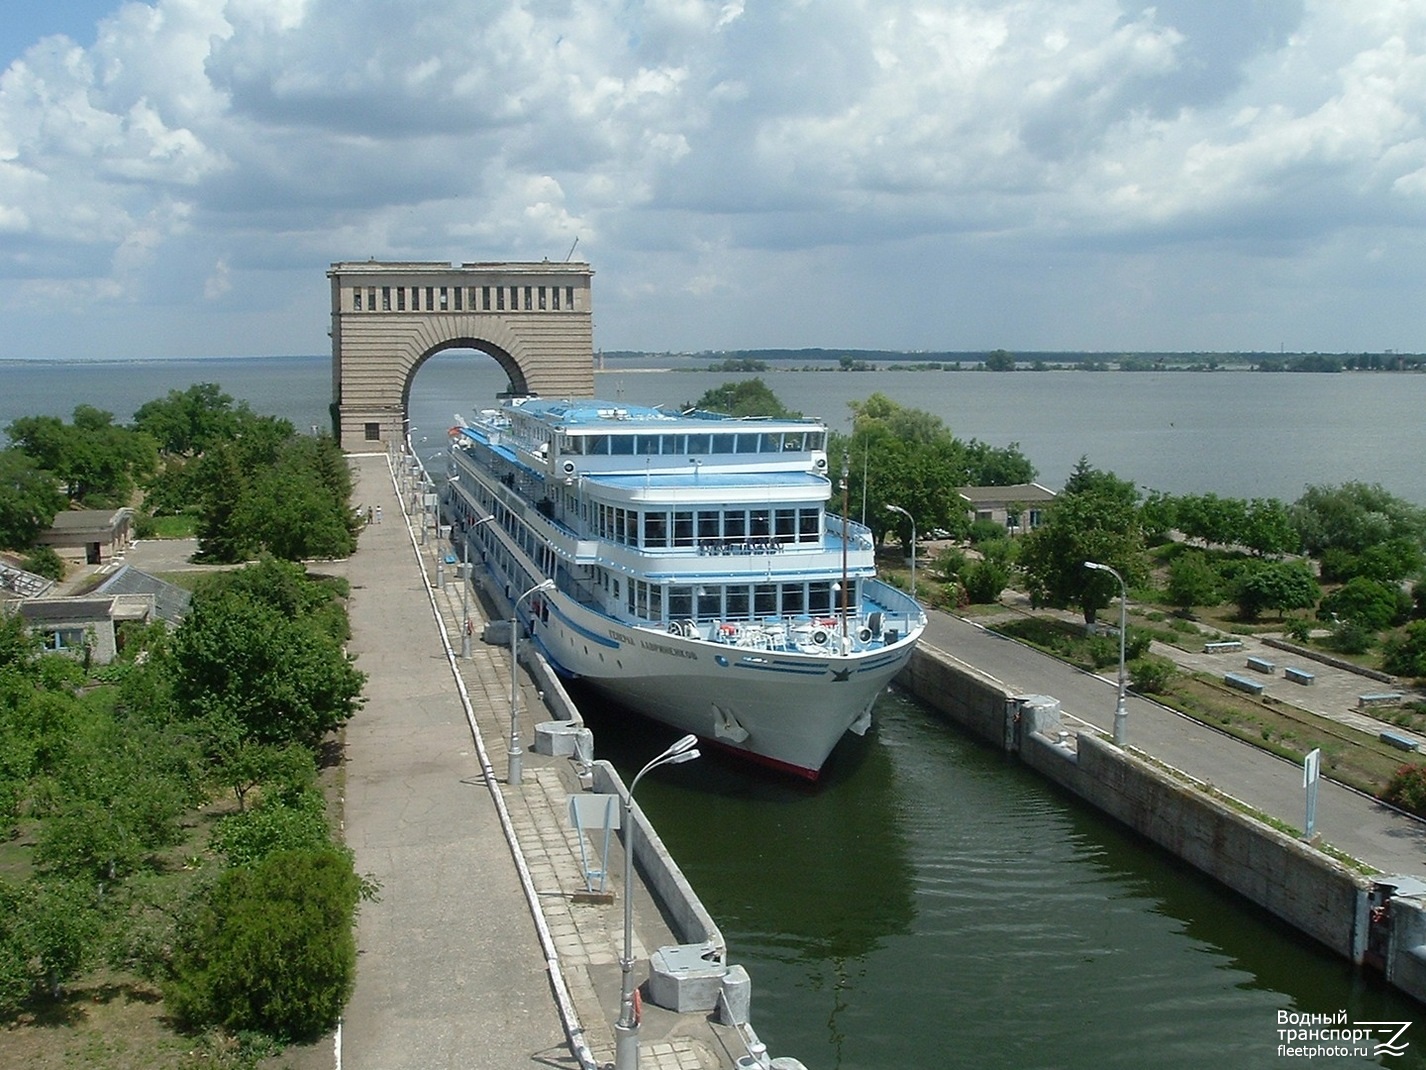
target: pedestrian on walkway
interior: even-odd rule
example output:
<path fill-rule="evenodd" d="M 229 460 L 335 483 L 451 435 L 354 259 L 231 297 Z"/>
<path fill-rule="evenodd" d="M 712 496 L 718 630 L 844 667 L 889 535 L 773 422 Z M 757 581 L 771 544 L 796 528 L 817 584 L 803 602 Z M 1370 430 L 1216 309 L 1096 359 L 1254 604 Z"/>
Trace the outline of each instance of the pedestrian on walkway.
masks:
<path fill-rule="evenodd" d="M 369 526 L 373 521 L 373 511 L 371 506 L 368 506 L 366 513 L 366 519 Z"/>
<path fill-rule="evenodd" d="M 382 507 L 378 504 L 375 508 L 375 522 L 380 524 L 382 519 Z"/>

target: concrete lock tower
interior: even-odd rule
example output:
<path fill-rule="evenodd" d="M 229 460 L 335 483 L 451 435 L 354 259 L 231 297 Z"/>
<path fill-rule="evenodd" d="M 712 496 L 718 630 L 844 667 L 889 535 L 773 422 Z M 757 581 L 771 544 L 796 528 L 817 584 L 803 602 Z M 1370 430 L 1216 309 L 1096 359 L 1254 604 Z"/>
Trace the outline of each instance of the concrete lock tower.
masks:
<path fill-rule="evenodd" d="M 346 450 L 383 448 L 403 437 L 412 378 L 423 362 L 438 351 L 471 347 L 491 355 L 506 372 L 513 392 L 554 397 L 593 397 L 591 270 L 587 263 L 515 262 L 447 263 L 366 261 L 333 263 L 329 270 L 332 304 L 333 431 Z"/>

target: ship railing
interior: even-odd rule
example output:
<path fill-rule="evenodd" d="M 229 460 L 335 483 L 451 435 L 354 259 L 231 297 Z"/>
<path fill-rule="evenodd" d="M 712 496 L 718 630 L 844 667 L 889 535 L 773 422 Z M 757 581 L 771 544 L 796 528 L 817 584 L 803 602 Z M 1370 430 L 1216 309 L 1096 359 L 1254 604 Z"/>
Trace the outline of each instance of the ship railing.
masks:
<path fill-rule="evenodd" d="M 844 531 L 844 525 L 848 543 L 862 549 L 874 549 L 875 543 L 873 534 L 870 528 L 856 521 L 830 513 L 825 514 L 824 534 L 833 541 L 836 546 L 840 546 Z"/>

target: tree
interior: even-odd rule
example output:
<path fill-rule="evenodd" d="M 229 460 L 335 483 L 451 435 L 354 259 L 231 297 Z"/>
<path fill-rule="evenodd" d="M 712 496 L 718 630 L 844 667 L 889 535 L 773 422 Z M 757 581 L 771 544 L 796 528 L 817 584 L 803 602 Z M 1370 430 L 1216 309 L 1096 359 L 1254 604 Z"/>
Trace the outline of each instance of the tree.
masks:
<path fill-rule="evenodd" d="M 1098 612 L 1120 593 L 1117 581 L 1109 574 L 1084 568 L 1087 560 L 1112 566 L 1129 582 L 1141 571 L 1142 542 L 1137 523 L 1137 509 L 1132 495 L 1126 496 L 1118 479 L 1110 478 L 1081 481 L 1085 489 L 1075 493 L 1062 493 L 1048 509 L 1040 527 L 1023 538 L 1019 562 L 1034 601 L 1058 607 L 1079 604 L 1087 625 L 1094 626 Z"/>
<path fill-rule="evenodd" d="M 321 620 L 305 613 L 291 614 L 236 590 L 197 591 L 187 617 L 174 635 L 174 696 L 182 713 L 219 740 L 238 739 L 278 745 L 293 742 L 314 743 L 350 718 L 359 706 L 364 676 Z"/>
<path fill-rule="evenodd" d="M 309 1039 L 334 1025 L 350 995 L 355 977 L 356 954 L 353 926 L 357 905 L 366 890 L 345 851 L 332 848 L 272 852 L 251 866 L 231 868 L 220 877 L 207 900 L 183 926 L 164 996 L 179 1017 L 195 1025 L 217 1024 L 234 1031 L 257 1030 L 284 1039 Z"/>
<path fill-rule="evenodd" d="M 1408 625 L 1403 634 L 1387 641 L 1384 649 L 1383 666 L 1388 672 L 1403 676 L 1421 678 L 1426 677 L 1426 620 L 1417 620 Z"/>
<path fill-rule="evenodd" d="M 1280 619 L 1287 610 L 1312 608 L 1320 597 L 1321 589 L 1309 566 L 1304 561 L 1265 561 L 1239 575 L 1235 599 L 1244 618 L 1254 620 L 1265 609 L 1276 610 Z"/>
<path fill-rule="evenodd" d="M 1406 592 L 1395 586 L 1361 576 L 1356 576 L 1322 600 L 1318 615 L 1324 619 L 1337 618 L 1354 621 L 1374 633 L 1404 620 L 1410 615 L 1411 601 Z"/>
<path fill-rule="evenodd" d="M 998 349 L 988 354 L 984 361 L 984 368 L 989 371 L 1002 372 L 1015 370 L 1016 364 L 1014 356 L 1004 349 Z"/>
<path fill-rule="evenodd" d="M 112 414 L 88 405 L 78 405 L 73 411 L 73 423 L 68 425 L 53 416 L 22 417 L 11 424 L 8 433 L 15 444 L 58 480 L 71 500 L 100 505 L 119 505 L 126 501 L 137 480 L 145 477 L 156 468 L 158 450 L 147 435 L 114 425 Z"/>
<path fill-rule="evenodd" d="M 1256 498 L 1247 503 L 1240 530 L 1235 540 L 1261 556 L 1294 553 L 1300 548 L 1301 540 L 1288 507 L 1277 498 Z"/>
<path fill-rule="evenodd" d="M 40 466 L 36 460 L 21 450 L 12 448 L 0 451 L 0 546 L 17 550 L 27 549 L 33 545 L 36 538 L 51 525 L 56 514 L 64 507 L 65 501 L 55 477 Z"/>
<path fill-rule="evenodd" d="M 217 443 L 235 437 L 239 424 L 239 413 L 250 415 L 245 404 L 234 410 L 233 399 L 213 383 L 195 383 L 183 391 L 171 390 L 166 397 L 147 402 L 134 413 L 133 426 L 151 437 L 165 454 L 182 455 L 198 455 Z"/>
<path fill-rule="evenodd" d="M 741 417 L 748 416 L 772 417 L 779 418 L 799 415 L 787 409 L 760 377 L 734 382 L 729 382 L 708 391 L 693 405 L 685 404 L 684 408 L 693 408 Z"/>
<path fill-rule="evenodd" d="M 1350 482 L 1337 487 L 1313 485 L 1292 506 L 1291 513 L 1300 534 L 1304 550 L 1317 557 L 1331 547 L 1359 555 L 1370 547 L 1395 538 L 1406 538 L 1419 547 L 1426 536 L 1426 512 L 1389 493 L 1379 485 Z"/>
<path fill-rule="evenodd" d="M 1168 593 L 1172 604 L 1186 612 L 1190 612 L 1196 606 L 1209 606 L 1221 602 L 1222 578 L 1203 552 L 1192 550 L 1181 554 L 1173 560 L 1169 567 Z"/>

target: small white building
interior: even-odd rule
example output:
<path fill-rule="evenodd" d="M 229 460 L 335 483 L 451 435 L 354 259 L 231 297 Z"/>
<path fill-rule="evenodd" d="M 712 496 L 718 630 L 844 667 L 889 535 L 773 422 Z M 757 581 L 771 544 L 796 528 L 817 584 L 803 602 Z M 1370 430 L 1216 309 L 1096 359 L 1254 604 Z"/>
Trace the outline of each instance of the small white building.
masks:
<path fill-rule="evenodd" d="M 124 507 L 110 510 L 65 510 L 57 514 L 49 529 L 39 535 L 36 541 L 39 545 L 51 547 L 61 558 L 91 565 L 102 564 L 123 553 L 131 543 L 134 514 L 131 508 Z"/>
<path fill-rule="evenodd" d="M 190 598 L 188 591 L 125 565 L 88 594 L 69 597 L 34 597 L 13 602 L 6 609 L 19 613 L 29 631 L 42 637 L 45 648 L 81 658 L 88 657 L 94 664 L 106 664 L 113 660 L 119 649 L 118 626 L 127 621 L 145 623 L 160 618 L 176 626 L 186 612 Z"/>
<path fill-rule="evenodd" d="M 1055 492 L 1034 482 L 1004 486 L 986 487 L 961 487 L 958 492 L 972 522 L 987 520 L 1004 526 L 1008 534 L 1017 535 L 1033 530 L 1041 524 L 1044 509 L 1057 497 Z"/>

